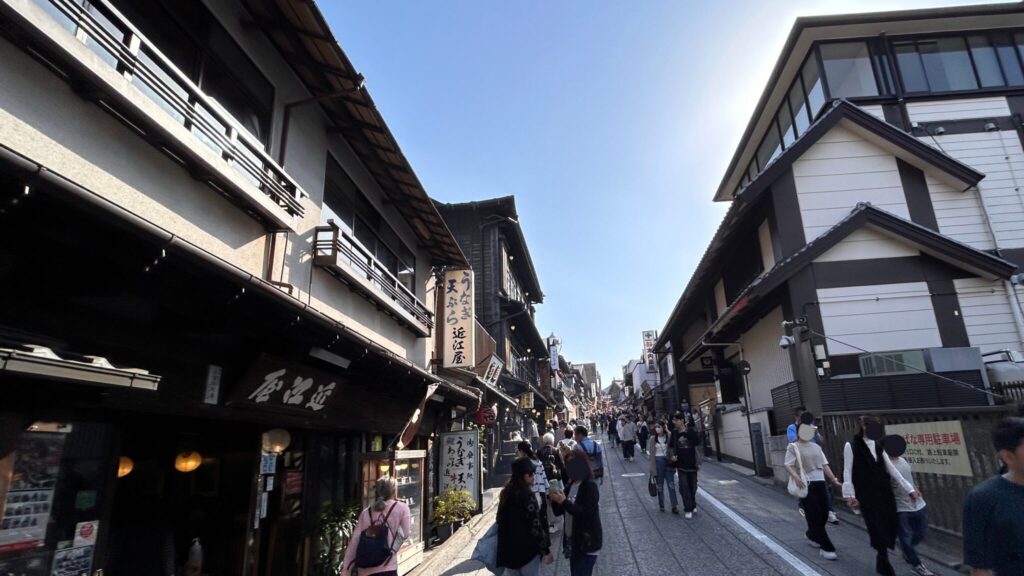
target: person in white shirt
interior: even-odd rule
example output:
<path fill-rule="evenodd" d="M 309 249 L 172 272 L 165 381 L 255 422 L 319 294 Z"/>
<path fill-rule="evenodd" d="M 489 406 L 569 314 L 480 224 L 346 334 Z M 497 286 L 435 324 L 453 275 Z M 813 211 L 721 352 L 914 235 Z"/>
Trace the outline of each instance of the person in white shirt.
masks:
<path fill-rule="evenodd" d="M 899 522 L 898 542 L 905 560 L 911 565 L 914 572 L 920 576 L 934 576 L 934 573 L 924 566 L 915 548 L 926 536 L 928 524 L 928 517 L 925 500 L 921 496 L 915 500 L 910 498 L 908 494 L 900 490 L 894 479 L 893 484 Z M 904 479 L 913 482 L 911 464 L 902 457 L 906 449 L 906 442 L 903 437 L 895 435 L 885 437 L 884 450 Z"/>
<path fill-rule="evenodd" d="M 816 429 L 813 425 L 801 423 L 798 426 L 797 440 L 787 447 L 784 463 L 787 472 L 799 488 L 807 488 L 807 495 L 801 501 L 807 526 L 806 537 L 815 547 L 819 548 L 821 557 L 830 560 L 837 560 L 836 548 L 826 532 L 826 523 L 828 519 L 828 483 L 841 486 L 831 470 L 827 459 L 820 445 L 811 441 L 816 435 Z"/>
<path fill-rule="evenodd" d="M 851 442 L 846 443 L 844 450 L 843 496 L 851 507 L 859 506 L 870 536 L 870 546 L 876 550 L 876 572 L 883 576 L 895 576 L 895 571 L 888 559 L 888 549 L 894 549 L 899 530 L 899 523 L 894 492 L 894 484 L 913 501 L 920 496 L 914 487 L 895 467 L 883 449 L 884 428 L 878 418 L 873 416 L 861 416 L 859 430 Z"/>

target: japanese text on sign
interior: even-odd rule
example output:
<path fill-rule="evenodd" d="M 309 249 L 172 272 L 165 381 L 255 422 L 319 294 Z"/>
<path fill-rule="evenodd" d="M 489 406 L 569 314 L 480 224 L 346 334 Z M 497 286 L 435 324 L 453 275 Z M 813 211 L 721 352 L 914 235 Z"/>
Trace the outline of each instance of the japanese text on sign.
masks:
<path fill-rule="evenodd" d="M 475 313 L 474 276 L 470 269 L 445 272 L 442 288 L 444 301 L 444 319 L 439 328 L 442 332 L 444 351 L 444 367 L 473 368 L 475 365 Z"/>
<path fill-rule="evenodd" d="M 903 457 L 911 464 L 915 473 L 928 473 L 961 476 L 973 476 L 967 447 L 960 421 L 940 421 L 890 425 L 886 426 L 886 433 L 902 436 L 907 444 L 907 449 Z"/>
<path fill-rule="evenodd" d="M 657 367 L 656 358 L 654 352 L 654 345 L 657 339 L 657 331 L 643 331 L 644 351 L 644 357 L 648 372 L 649 371 L 656 371 Z"/>
<path fill-rule="evenodd" d="M 477 434 L 476 430 L 455 432 L 447 432 L 440 435 L 441 448 L 440 479 L 440 494 L 450 486 L 457 490 L 468 490 L 476 503 L 480 503 L 479 481 L 480 453 L 477 443 Z"/>

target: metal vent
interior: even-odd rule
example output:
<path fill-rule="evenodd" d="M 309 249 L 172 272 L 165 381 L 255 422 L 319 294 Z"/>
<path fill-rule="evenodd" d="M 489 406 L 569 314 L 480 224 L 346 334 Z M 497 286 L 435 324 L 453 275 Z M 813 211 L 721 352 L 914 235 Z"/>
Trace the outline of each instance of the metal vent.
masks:
<path fill-rule="evenodd" d="M 866 354 L 859 357 L 861 376 L 883 376 L 909 374 L 919 374 L 927 369 L 923 350 L 907 350 L 890 352 Z"/>

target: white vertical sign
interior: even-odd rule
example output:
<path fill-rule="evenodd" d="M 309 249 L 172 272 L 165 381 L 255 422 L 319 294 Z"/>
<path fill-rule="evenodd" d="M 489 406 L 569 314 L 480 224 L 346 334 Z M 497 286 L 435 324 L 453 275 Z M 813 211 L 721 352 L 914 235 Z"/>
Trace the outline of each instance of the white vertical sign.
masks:
<path fill-rule="evenodd" d="M 478 434 L 475 429 L 470 431 L 448 432 L 440 433 L 440 492 L 443 493 L 450 485 L 457 490 L 465 490 L 469 491 L 475 503 L 480 504 L 479 476 L 480 468 L 480 451 L 477 445 Z"/>
<path fill-rule="evenodd" d="M 475 365 L 475 315 L 474 276 L 472 270 L 456 270 L 446 272 L 444 278 L 444 315 L 441 327 L 444 351 L 443 366 L 472 369 Z"/>
<path fill-rule="evenodd" d="M 657 339 L 657 331 L 643 331 L 644 349 L 644 360 L 647 366 L 647 371 L 657 371 L 657 364 L 654 352 L 654 345 Z"/>

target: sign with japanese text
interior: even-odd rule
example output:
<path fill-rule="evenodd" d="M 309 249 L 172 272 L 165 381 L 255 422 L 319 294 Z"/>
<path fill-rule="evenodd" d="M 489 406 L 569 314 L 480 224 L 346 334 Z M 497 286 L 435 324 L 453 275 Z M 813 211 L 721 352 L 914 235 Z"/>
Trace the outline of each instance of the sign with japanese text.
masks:
<path fill-rule="evenodd" d="M 440 456 L 440 489 L 439 493 L 443 493 L 450 485 L 457 490 L 468 490 L 476 503 L 480 503 L 479 479 L 480 461 L 480 453 L 477 443 L 477 430 L 455 432 L 445 432 L 440 434 L 441 451 Z"/>
<path fill-rule="evenodd" d="M 527 409 L 534 409 L 534 397 L 533 392 L 526 392 L 519 396 L 519 402 L 520 408 Z"/>
<path fill-rule="evenodd" d="M 297 363 L 262 355 L 248 372 L 236 394 L 235 399 L 269 408 L 278 408 L 302 412 L 310 415 L 319 414 L 326 417 L 326 409 L 336 401 L 335 391 L 339 386 L 334 376 L 326 372 Z"/>
<path fill-rule="evenodd" d="M 497 355 L 492 354 L 489 359 L 489 363 L 487 369 L 483 375 L 482 380 L 489 385 L 495 385 L 500 377 L 504 367 L 504 363 Z"/>
<path fill-rule="evenodd" d="M 654 351 L 654 346 L 657 339 L 657 331 L 650 330 L 643 332 L 644 351 L 643 349 L 645 363 L 648 371 L 657 371 L 657 363 Z"/>
<path fill-rule="evenodd" d="M 973 476 L 971 465 L 961 422 L 957 420 L 950 421 L 924 422 L 886 425 L 886 433 L 902 436 L 906 442 L 908 448 L 903 456 L 911 465 L 914 472 L 959 476 Z"/>
<path fill-rule="evenodd" d="M 439 328 L 442 333 L 442 344 L 444 349 L 443 366 L 471 369 L 475 366 L 475 315 L 474 274 L 472 270 L 454 270 L 445 273 L 442 287 L 444 302 L 443 318 Z"/>
<path fill-rule="evenodd" d="M 559 363 L 558 346 L 555 344 L 549 344 L 549 351 L 550 365 L 552 372 L 559 370 Z"/>

